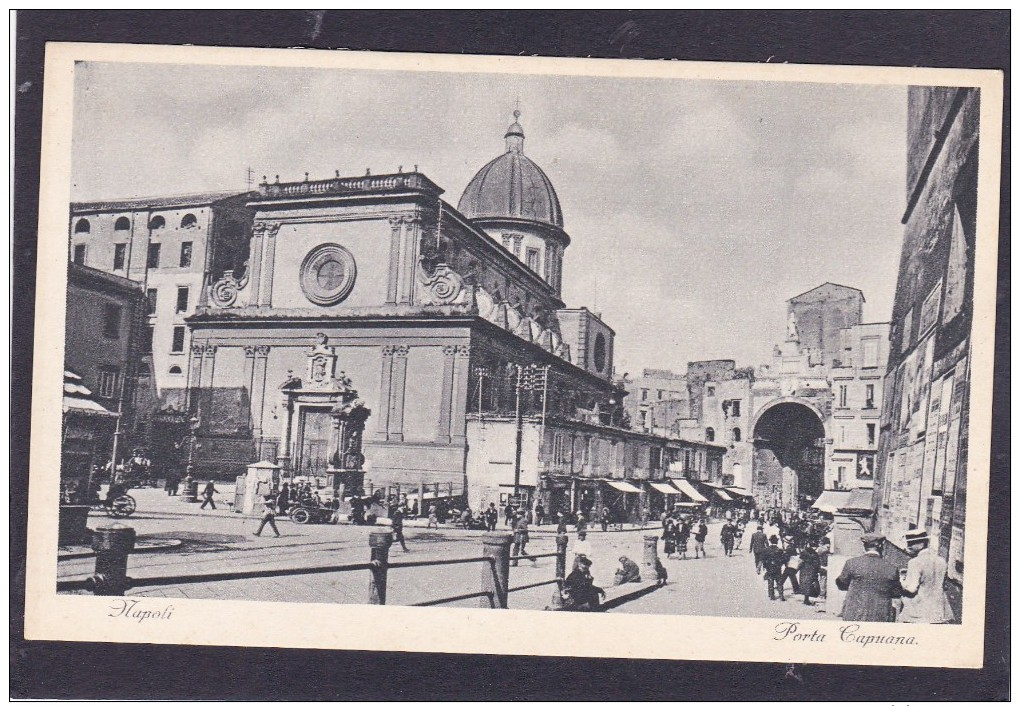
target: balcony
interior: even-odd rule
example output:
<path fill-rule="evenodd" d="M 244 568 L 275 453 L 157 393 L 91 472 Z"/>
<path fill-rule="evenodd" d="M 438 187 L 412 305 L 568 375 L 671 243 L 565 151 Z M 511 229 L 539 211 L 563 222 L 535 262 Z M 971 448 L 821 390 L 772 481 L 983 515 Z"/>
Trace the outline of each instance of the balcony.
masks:
<path fill-rule="evenodd" d="M 439 195 L 444 191 L 421 173 L 415 172 L 375 176 L 353 177 L 338 177 L 331 179 L 282 183 L 271 183 L 263 182 L 258 188 L 260 198 L 266 199 L 289 198 L 329 195 L 349 195 L 372 192 L 424 191 Z"/>

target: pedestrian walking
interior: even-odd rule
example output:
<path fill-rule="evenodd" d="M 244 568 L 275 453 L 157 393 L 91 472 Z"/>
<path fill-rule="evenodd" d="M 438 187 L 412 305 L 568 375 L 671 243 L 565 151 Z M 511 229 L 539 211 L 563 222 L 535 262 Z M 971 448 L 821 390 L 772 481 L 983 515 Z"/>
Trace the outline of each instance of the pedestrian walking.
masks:
<path fill-rule="evenodd" d="M 603 533 L 607 531 L 610 520 L 610 511 L 608 507 L 602 507 L 600 515 L 600 522 Z"/>
<path fill-rule="evenodd" d="M 742 540 L 745 533 L 746 525 L 746 520 L 741 519 L 736 522 L 734 533 L 735 549 L 740 550 L 742 545 Z"/>
<path fill-rule="evenodd" d="M 541 502 L 536 504 L 534 512 L 536 526 L 541 526 L 545 517 L 545 510 Z"/>
<path fill-rule="evenodd" d="M 822 537 L 817 550 L 819 556 L 820 564 L 819 581 L 820 597 L 823 601 L 827 598 L 828 568 L 828 559 L 831 552 L 831 542 L 828 537 Z"/>
<path fill-rule="evenodd" d="M 391 526 L 396 540 L 400 545 L 404 552 L 408 552 L 409 550 L 406 544 L 403 532 L 404 524 L 404 512 L 402 508 L 398 507 L 395 510 L 391 519 Z"/>
<path fill-rule="evenodd" d="M 763 568 L 763 558 L 765 550 L 768 548 L 770 541 L 764 531 L 764 525 L 759 523 L 756 531 L 751 535 L 749 552 L 753 554 L 756 568 L 756 573 L 760 575 Z"/>
<path fill-rule="evenodd" d="M 491 532 L 495 531 L 498 520 L 499 513 L 494 503 L 490 502 L 489 507 L 485 510 L 483 515 L 486 525 L 487 531 Z"/>
<path fill-rule="evenodd" d="M 438 529 L 439 525 L 438 514 L 437 507 L 434 505 L 430 505 L 428 510 L 429 514 L 428 513 L 427 529 L 432 528 Z"/>
<path fill-rule="evenodd" d="M 567 534 L 568 530 L 568 524 L 566 516 L 563 512 L 557 512 L 557 534 Z"/>
<path fill-rule="evenodd" d="M 929 548 L 929 537 L 924 530 L 910 530 L 906 534 L 907 551 L 911 556 L 906 568 L 900 570 L 900 579 L 903 598 L 903 608 L 898 618 L 898 622 L 938 624 L 951 623 L 954 619 L 954 615 L 943 588 L 947 572 L 947 562 Z"/>
<path fill-rule="evenodd" d="M 276 538 L 281 536 L 275 521 L 276 512 L 275 514 L 276 501 L 272 495 L 264 495 L 263 510 L 259 527 L 253 534 L 260 537 L 263 530 L 267 524 L 272 528 Z"/>
<path fill-rule="evenodd" d="M 688 545 L 691 533 L 689 524 L 685 521 L 682 521 L 677 530 L 678 534 L 677 539 L 677 546 L 678 558 L 681 560 L 686 560 L 687 558 Z"/>
<path fill-rule="evenodd" d="M 735 540 L 735 527 L 733 524 L 732 520 L 727 520 L 721 529 L 720 534 L 721 543 L 723 547 L 725 556 L 729 557 L 733 555 L 734 544 Z"/>
<path fill-rule="evenodd" d="M 514 526 L 513 543 L 511 552 L 512 562 L 512 566 L 518 566 L 518 556 L 522 556 L 530 558 L 533 564 L 537 564 L 537 560 L 529 557 L 526 550 L 526 546 L 529 540 L 529 527 L 526 514 L 522 511 L 518 511 Z"/>
<path fill-rule="evenodd" d="M 667 518 L 665 522 L 665 526 L 663 531 L 662 538 L 664 542 L 664 550 L 667 560 L 672 558 L 677 550 L 677 538 L 678 534 L 675 521 L 671 518 Z"/>
<path fill-rule="evenodd" d="M 886 537 L 876 533 L 866 533 L 862 538 L 866 554 L 848 560 L 835 581 L 837 588 L 847 592 L 841 614 L 844 621 L 853 622 L 893 622 L 896 618 L 891 600 L 902 595 L 898 569 L 881 555 Z"/>
<path fill-rule="evenodd" d="M 578 540 L 582 542 L 586 540 L 587 528 L 587 522 L 585 517 L 582 512 L 578 511 L 576 523 L 576 529 Z"/>
<path fill-rule="evenodd" d="M 798 575 L 801 591 L 803 595 L 803 601 L 805 605 L 812 605 L 811 599 L 819 597 L 821 591 L 819 581 L 821 569 L 821 560 L 815 542 L 809 542 L 799 555 L 800 565 Z"/>
<path fill-rule="evenodd" d="M 504 509 L 504 526 L 511 526 L 514 520 L 515 515 L 515 511 L 513 506 L 508 500 L 508 502 Z"/>
<path fill-rule="evenodd" d="M 790 580 L 792 594 L 797 594 L 801 592 L 800 585 L 798 578 L 798 571 L 800 567 L 800 553 L 792 538 L 786 536 L 784 551 L 786 555 L 786 566 L 781 579 L 784 585 L 787 580 Z"/>
<path fill-rule="evenodd" d="M 765 573 L 765 580 L 767 584 L 769 600 L 776 600 L 777 591 L 779 600 L 785 602 L 785 598 L 782 577 L 786 564 L 786 554 L 783 549 L 778 546 L 779 537 L 773 536 L 768 539 L 770 544 L 762 554 L 762 563 Z"/>
<path fill-rule="evenodd" d="M 214 482 L 211 480 L 207 482 L 202 494 L 204 499 L 199 509 L 205 510 L 207 504 L 211 506 L 211 509 L 215 510 L 217 509 L 214 501 L 214 494 L 219 494 L 214 485 Z"/>
<path fill-rule="evenodd" d="M 699 552 L 702 558 L 707 558 L 705 550 L 705 542 L 708 532 L 707 524 L 703 518 L 699 523 L 697 530 L 694 536 L 695 540 L 695 557 L 697 560 Z"/>

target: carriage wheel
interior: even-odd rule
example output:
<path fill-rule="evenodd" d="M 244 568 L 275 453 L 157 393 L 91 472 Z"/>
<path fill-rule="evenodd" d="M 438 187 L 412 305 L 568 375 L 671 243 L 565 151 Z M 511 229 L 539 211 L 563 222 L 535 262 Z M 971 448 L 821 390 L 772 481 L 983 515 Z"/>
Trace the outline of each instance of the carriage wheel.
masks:
<path fill-rule="evenodd" d="M 129 517 L 136 509 L 136 503 L 132 496 L 128 495 L 123 495 L 113 499 L 109 509 L 109 515 L 118 518 Z"/>
<path fill-rule="evenodd" d="M 300 524 L 306 524 L 311 520 L 311 515 L 307 509 L 303 508 L 298 508 L 291 513 L 291 520 Z"/>

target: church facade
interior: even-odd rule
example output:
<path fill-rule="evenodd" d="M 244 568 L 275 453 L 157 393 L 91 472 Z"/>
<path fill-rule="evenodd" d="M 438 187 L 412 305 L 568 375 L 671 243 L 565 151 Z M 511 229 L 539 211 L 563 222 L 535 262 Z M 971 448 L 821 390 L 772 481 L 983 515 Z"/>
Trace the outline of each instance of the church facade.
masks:
<path fill-rule="evenodd" d="M 228 477 L 252 460 L 275 460 L 295 475 L 323 476 L 336 460 L 335 422 L 330 413 L 343 390 L 354 388 L 370 414 L 364 432 L 365 481 L 375 487 L 439 485 L 459 495 L 468 491 L 469 418 L 513 416 L 524 397 L 525 413 L 584 421 L 604 427 L 622 426 L 621 391 L 612 381 L 614 331 L 586 308 L 568 308 L 560 297 L 564 251 L 569 244 L 557 195 L 543 171 L 523 154 L 524 132 L 515 120 L 505 134 L 505 151 L 474 176 L 455 209 L 442 198 L 443 190 L 419 171 L 283 183 L 262 183 L 246 204 L 252 215 L 250 258 L 243 268 L 227 271 L 205 288 L 194 314 L 187 318 L 191 344 L 187 376 L 190 409 L 200 419 L 197 472 Z M 521 393 L 538 374 L 542 377 L 541 395 L 534 386 Z M 476 483 L 475 494 L 490 494 Z"/>

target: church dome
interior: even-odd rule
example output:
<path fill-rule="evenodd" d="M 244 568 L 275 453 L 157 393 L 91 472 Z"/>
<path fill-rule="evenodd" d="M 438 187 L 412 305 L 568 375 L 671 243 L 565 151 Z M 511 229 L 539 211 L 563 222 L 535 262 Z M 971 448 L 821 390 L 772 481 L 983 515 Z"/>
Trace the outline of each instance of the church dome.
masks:
<path fill-rule="evenodd" d="M 514 120 L 505 134 L 506 152 L 489 162 L 472 178 L 459 201 L 458 210 L 470 219 L 505 218 L 534 221 L 562 228 L 563 220 L 560 204 L 552 184 L 541 168 L 523 154 L 524 132 L 517 120 L 521 113 L 515 109 Z"/>

